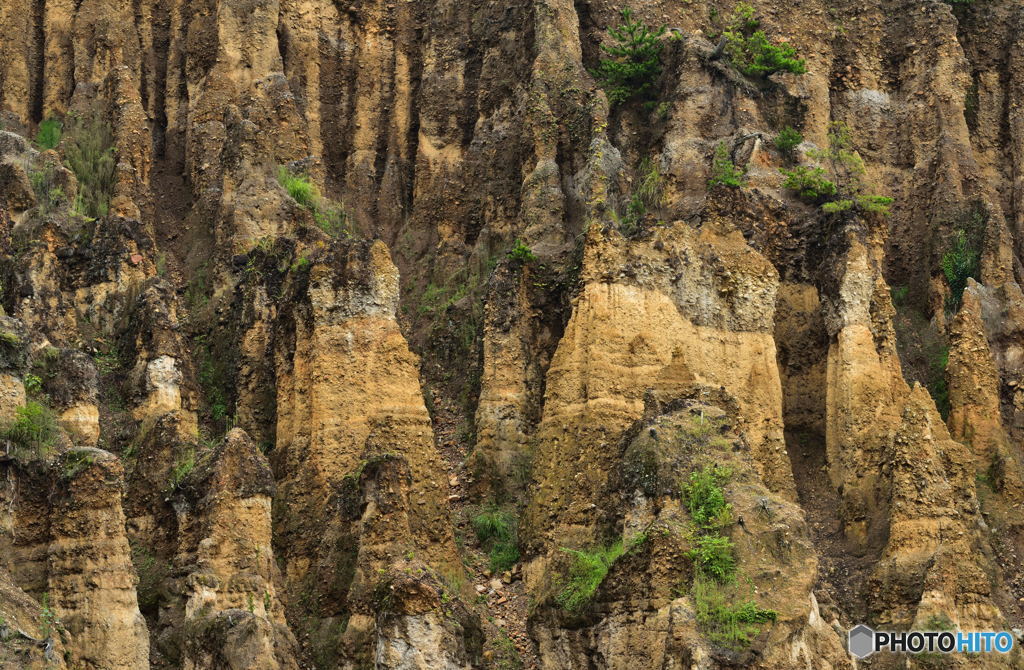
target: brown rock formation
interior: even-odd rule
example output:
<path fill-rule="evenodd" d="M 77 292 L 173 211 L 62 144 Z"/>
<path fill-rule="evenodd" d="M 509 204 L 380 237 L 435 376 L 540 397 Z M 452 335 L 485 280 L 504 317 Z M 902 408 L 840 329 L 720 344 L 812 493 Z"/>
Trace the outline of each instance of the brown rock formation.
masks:
<path fill-rule="evenodd" d="M 107 668 L 420 668 L 517 667 L 576 668 L 850 668 L 842 633 L 855 625 L 1024 628 L 1024 291 L 1024 112 L 1024 12 L 1008 0 L 751 4 L 769 42 L 788 41 L 806 61 L 807 73 L 744 74 L 733 47 L 715 47 L 737 3 L 648 1 L 632 7 L 647 26 L 666 26 L 650 101 L 614 102 L 593 76 L 621 7 L 584 0 L 526 0 L 520 3 L 287 0 L 4 0 L 0 15 L 0 508 L 2 663 Z M 697 545 L 709 530 L 697 523 L 680 485 L 716 463 L 731 473 L 720 486 L 734 517 L 714 530 L 728 542 L 758 626 L 728 640 L 709 623 Z M 825 212 L 783 187 L 779 170 L 817 165 L 834 120 L 850 127 L 852 169 L 832 176 L 894 199 L 891 213 Z M 560 601 L 577 553 L 611 549 L 625 542 L 578 610 Z M 718 145 L 742 176 L 742 188 L 708 186 Z M 927 666 L 927 656 L 869 659 L 869 668 Z M 804 140 L 787 153 L 773 139 L 788 125 Z M 985 656 L 985 665 L 1011 667 L 1020 657 Z"/>

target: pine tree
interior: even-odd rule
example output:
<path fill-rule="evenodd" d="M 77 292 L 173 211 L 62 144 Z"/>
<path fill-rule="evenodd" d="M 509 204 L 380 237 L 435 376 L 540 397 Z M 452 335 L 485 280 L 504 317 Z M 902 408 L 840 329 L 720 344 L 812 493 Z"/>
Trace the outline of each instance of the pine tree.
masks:
<path fill-rule="evenodd" d="M 639 19 L 634 19 L 632 10 L 625 8 L 620 11 L 624 23 L 616 27 L 609 27 L 608 33 L 617 43 L 610 46 L 602 45 L 601 49 L 611 57 L 600 61 L 599 65 L 592 73 L 605 90 L 612 106 L 634 100 L 648 102 L 654 97 L 655 82 L 662 70 L 660 58 L 663 45 L 659 38 L 666 32 L 666 27 L 662 26 L 652 31 Z"/>

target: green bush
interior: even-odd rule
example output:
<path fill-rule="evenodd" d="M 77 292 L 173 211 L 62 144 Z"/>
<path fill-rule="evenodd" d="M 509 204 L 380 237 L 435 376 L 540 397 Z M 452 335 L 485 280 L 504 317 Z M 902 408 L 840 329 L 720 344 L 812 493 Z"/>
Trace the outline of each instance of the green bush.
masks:
<path fill-rule="evenodd" d="M 107 216 L 114 186 L 116 162 L 113 136 L 109 123 L 98 115 L 86 117 L 72 117 L 63 147 L 64 160 L 78 179 L 78 190 L 73 207 L 75 213 L 92 218 Z"/>
<path fill-rule="evenodd" d="M 317 187 L 306 178 L 300 175 L 292 175 L 286 167 L 280 166 L 278 169 L 278 181 L 285 189 L 290 197 L 303 207 L 310 208 L 315 207 L 316 203 L 320 196 Z"/>
<path fill-rule="evenodd" d="M 687 481 L 682 484 L 681 491 L 693 521 L 700 528 L 718 528 L 728 524 L 731 519 L 731 505 L 726 502 L 722 486 L 731 475 L 731 469 L 721 466 L 710 466 L 691 473 Z"/>
<path fill-rule="evenodd" d="M 12 445 L 19 456 L 31 458 L 44 458 L 56 441 L 58 436 L 58 428 L 56 418 L 52 411 L 38 402 L 29 401 L 24 406 L 17 408 L 14 419 L 3 429 L 2 437 Z"/>
<path fill-rule="evenodd" d="M 516 239 L 514 244 L 507 254 L 507 257 L 515 262 L 526 264 L 537 260 L 537 258 L 528 245 L 524 244 L 520 239 Z"/>
<path fill-rule="evenodd" d="M 783 183 L 784 188 L 794 191 L 801 200 L 813 204 L 820 204 L 824 201 L 835 196 L 837 189 L 835 183 L 826 178 L 827 172 L 819 167 L 798 166 L 791 170 L 779 170 L 786 178 Z"/>
<path fill-rule="evenodd" d="M 627 204 L 625 211 L 621 216 L 615 213 L 614 222 L 621 233 L 627 237 L 631 237 L 642 231 L 645 218 L 649 211 L 659 209 L 664 201 L 664 180 L 656 163 L 647 157 L 640 162 L 636 172 L 635 186 Z"/>
<path fill-rule="evenodd" d="M 640 19 L 635 19 L 631 9 L 623 8 L 621 14 L 623 23 L 616 27 L 609 27 L 608 32 L 615 42 L 612 46 L 601 45 L 601 49 L 612 58 L 601 59 L 598 66 L 592 73 L 606 93 L 611 104 L 615 105 L 634 100 L 648 102 L 654 97 L 656 81 L 661 72 L 661 52 L 663 48 L 660 38 L 666 31 L 665 25 L 651 31 Z"/>
<path fill-rule="evenodd" d="M 803 74 L 807 72 L 805 59 L 798 58 L 795 48 L 786 43 L 774 44 L 770 41 L 763 31 L 759 30 L 760 22 L 755 16 L 753 8 L 748 3 L 739 3 L 728 28 L 723 34 L 726 40 L 725 51 L 734 67 L 746 76 L 762 78 L 781 71 Z"/>
<path fill-rule="evenodd" d="M 493 506 L 482 511 L 472 518 L 472 526 L 482 546 L 489 552 L 490 568 L 493 572 L 502 572 L 512 567 L 519 559 L 519 552 L 517 544 L 517 522 L 515 516 L 508 511 Z"/>
<path fill-rule="evenodd" d="M 863 179 L 866 171 L 863 161 L 854 148 L 850 128 L 844 122 L 833 122 L 828 131 L 828 148 L 806 152 L 812 159 L 825 164 L 829 168 L 800 166 L 792 170 L 779 170 L 785 176 L 784 187 L 795 191 L 802 200 L 819 205 L 824 213 L 833 214 L 854 210 L 864 214 L 871 213 L 887 215 L 893 198 L 867 193 L 867 185 Z"/>
<path fill-rule="evenodd" d="M 177 460 L 172 467 L 169 478 L 169 489 L 171 492 L 176 491 L 195 467 L 197 463 L 195 449 L 190 449 Z"/>
<path fill-rule="evenodd" d="M 29 176 L 31 185 L 42 214 L 46 215 L 63 209 L 67 204 L 65 191 L 57 184 L 56 173 L 56 166 L 47 162 L 39 169 L 30 171 Z"/>
<path fill-rule="evenodd" d="M 696 537 L 694 547 L 686 554 L 694 563 L 697 569 L 705 576 L 724 583 L 733 580 L 736 568 L 736 563 L 733 551 L 734 547 L 732 541 L 726 537 L 715 535 L 704 535 Z"/>
<path fill-rule="evenodd" d="M 35 142 L 39 149 L 44 151 L 54 149 L 59 145 L 62 136 L 63 124 L 59 119 L 49 118 L 40 123 L 36 137 Z"/>
<path fill-rule="evenodd" d="M 792 158 L 795 148 L 804 141 L 803 135 L 790 126 L 786 126 L 777 134 L 773 141 L 777 149 L 781 152 L 788 158 Z"/>
<path fill-rule="evenodd" d="M 745 169 L 738 168 L 731 160 L 728 148 L 724 142 L 720 142 L 716 147 L 713 161 L 711 177 L 708 182 L 710 187 L 721 186 L 733 188 L 742 188 L 745 184 Z"/>
<path fill-rule="evenodd" d="M 941 260 L 941 267 L 951 292 L 947 305 L 949 311 L 954 311 L 959 308 L 969 277 L 977 280 L 980 276 L 980 268 L 981 252 L 979 248 L 972 244 L 965 230 L 961 229 L 956 231 L 949 249 L 943 256 Z"/>
<path fill-rule="evenodd" d="M 754 637 L 760 633 L 762 624 L 777 620 L 777 611 L 761 608 L 751 599 L 739 598 L 734 587 L 724 587 L 713 580 L 699 578 L 694 581 L 693 593 L 696 619 L 699 628 L 713 644 L 735 650 L 749 646 Z"/>
<path fill-rule="evenodd" d="M 572 557 L 568 575 L 562 589 L 556 597 L 556 602 L 568 612 L 579 613 L 589 604 L 594 594 L 606 576 L 612 564 L 625 553 L 624 543 L 620 540 L 607 547 L 599 547 L 592 551 L 574 550 L 565 548 L 561 550 Z"/>
<path fill-rule="evenodd" d="M 292 199 L 311 213 L 317 226 L 324 232 L 333 237 L 350 236 L 350 228 L 347 214 L 342 206 L 337 205 L 326 198 L 322 197 L 315 185 L 305 176 L 292 174 L 285 166 L 279 166 L 277 175 L 278 181 Z"/>
<path fill-rule="evenodd" d="M 30 396 L 38 396 L 42 391 L 43 385 L 42 378 L 35 374 L 25 374 L 23 382 L 26 393 Z"/>

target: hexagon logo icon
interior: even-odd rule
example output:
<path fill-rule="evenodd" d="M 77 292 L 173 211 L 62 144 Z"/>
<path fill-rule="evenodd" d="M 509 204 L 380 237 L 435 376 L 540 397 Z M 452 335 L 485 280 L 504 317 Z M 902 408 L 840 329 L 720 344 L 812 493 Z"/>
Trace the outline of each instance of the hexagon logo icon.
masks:
<path fill-rule="evenodd" d="M 874 630 L 863 624 L 861 624 L 848 631 L 848 648 L 850 653 L 858 659 L 863 659 L 870 655 L 874 652 Z"/>

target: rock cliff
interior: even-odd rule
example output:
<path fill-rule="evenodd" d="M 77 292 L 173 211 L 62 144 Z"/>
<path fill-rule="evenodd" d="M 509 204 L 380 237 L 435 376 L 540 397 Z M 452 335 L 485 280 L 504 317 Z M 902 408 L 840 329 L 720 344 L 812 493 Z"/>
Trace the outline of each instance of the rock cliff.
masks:
<path fill-rule="evenodd" d="M 558 668 L 841 668 L 1020 667 L 1022 655 L 881 655 L 856 663 L 845 648 L 848 628 L 1011 630 L 1024 645 L 1024 170 L 1024 8 L 1010 0 L 890 0 L 783 3 L 556 0 L 429 2 L 362 0 L 4 0 L 0 15 L 0 666 L 113 669 Z"/>

